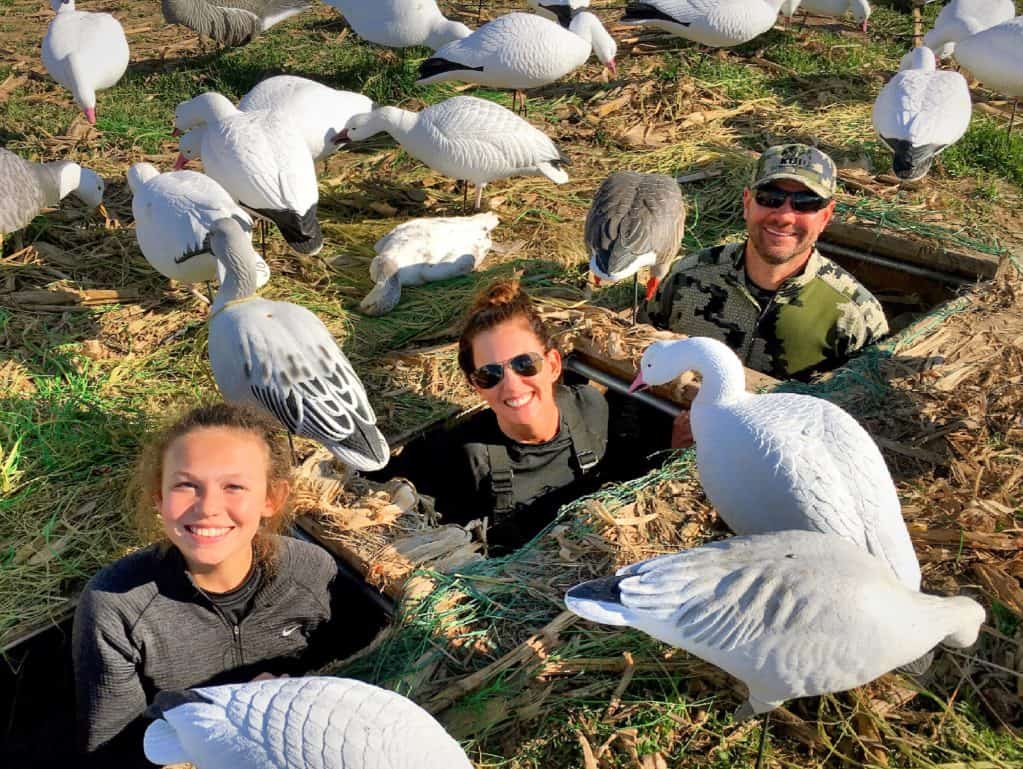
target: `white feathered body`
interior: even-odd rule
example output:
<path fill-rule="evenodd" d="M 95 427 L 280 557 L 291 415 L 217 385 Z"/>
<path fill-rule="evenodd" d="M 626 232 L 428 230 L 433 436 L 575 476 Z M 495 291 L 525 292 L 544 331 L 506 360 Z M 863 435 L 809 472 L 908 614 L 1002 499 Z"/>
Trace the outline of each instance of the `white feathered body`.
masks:
<path fill-rule="evenodd" d="M 956 44 L 955 57 L 959 64 L 990 90 L 1018 98 L 1023 97 L 1023 15 L 962 39 Z"/>
<path fill-rule="evenodd" d="M 307 677 L 199 688 L 185 694 L 197 700 L 164 709 L 163 718 L 152 723 L 145 734 L 145 753 L 150 760 L 160 764 L 190 761 L 199 769 L 401 769 L 473 769 L 463 750 L 425 710 L 398 694 L 359 681 L 327 677 Z"/>
<path fill-rule="evenodd" d="M 566 595 L 567 608 L 595 622 L 635 627 L 662 641 L 710 662 L 748 684 L 752 713 L 766 713 L 791 698 L 841 691 L 860 686 L 891 670 L 918 659 L 943 641 L 959 646 L 972 644 L 984 618 L 984 609 L 969 598 L 942 598 L 924 595 L 901 584 L 882 563 L 864 551 L 837 537 L 804 531 L 784 531 L 767 534 L 735 537 L 622 568 L 617 577 L 581 584 Z"/>
<path fill-rule="evenodd" d="M 780 0 L 644 0 L 643 5 L 652 7 L 668 18 L 634 19 L 628 8 L 622 23 L 635 23 L 654 28 L 711 47 L 725 47 L 738 45 L 753 39 L 771 29 L 776 22 Z"/>
<path fill-rule="evenodd" d="M 378 241 L 374 247 L 377 255 L 370 264 L 370 277 L 375 281 L 383 280 L 397 271 L 402 286 L 416 286 L 465 272 L 458 263 L 468 256 L 471 261 L 469 271 L 479 267 L 492 246 L 491 232 L 499 223 L 497 215 L 491 211 L 467 217 L 421 218 L 402 223 Z M 452 275 L 446 274 L 445 266 L 452 268 Z"/>
<path fill-rule="evenodd" d="M 548 85 L 583 65 L 590 56 L 591 45 L 577 35 L 553 22 L 534 14 L 509 13 L 487 23 L 465 38 L 449 43 L 437 51 L 433 58 L 460 64 L 464 67 L 421 78 L 419 82 L 425 84 L 454 80 L 501 88 L 528 89 Z"/>
<path fill-rule="evenodd" d="M 566 182 L 569 175 L 557 166 L 563 156 L 549 137 L 509 110 L 489 101 L 467 96 L 459 96 L 448 99 L 421 111 L 410 130 L 402 136 L 395 136 L 409 154 L 446 176 L 479 184 L 518 175 L 543 175 L 558 183 Z"/>
<path fill-rule="evenodd" d="M 318 202 L 318 189 L 313 161 L 301 131 L 289 118 L 267 111 L 239 112 L 207 125 L 202 137 L 201 152 L 205 171 L 239 202 L 250 209 L 288 210 L 303 214 Z"/>
<path fill-rule="evenodd" d="M 121 79 L 127 67 L 130 55 L 127 40 L 121 25 L 111 14 L 85 12 L 63 8 L 51 22 L 42 43 L 42 62 L 53 79 L 72 92 L 78 106 L 84 110 L 96 107 L 95 92 L 112 87 Z"/>
<path fill-rule="evenodd" d="M 4 190 L 4 194 L 0 195 L 0 233 L 10 233 L 18 231 L 30 223 L 35 216 L 45 207 L 57 205 L 60 201 L 58 180 L 56 170 L 24 159 L 10 151 L 0 147 L 0 185 Z"/>
<path fill-rule="evenodd" d="M 265 79 L 252 88 L 239 102 L 238 109 L 244 112 L 267 111 L 274 112 L 291 120 L 301 133 L 314 161 L 322 161 L 338 149 L 332 140 L 352 115 L 370 111 L 373 107 L 372 101 L 362 94 L 334 89 L 309 79 L 287 75 L 281 75 Z"/>
<path fill-rule="evenodd" d="M 208 248 L 207 238 L 213 222 L 223 218 L 235 218 L 250 232 L 252 224 L 251 218 L 218 183 L 204 174 L 186 170 L 156 175 L 133 187 L 132 209 L 135 222 L 136 239 L 145 258 L 155 269 L 168 278 L 189 283 L 213 281 L 218 278 L 216 260 Z M 260 274 L 260 287 L 269 280 L 269 267 L 259 258 L 257 269 Z M 196 254 L 183 260 L 185 254 Z"/>
<path fill-rule="evenodd" d="M 401 48 L 415 46 L 426 46 L 436 49 L 453 40 L 468 35 L 471 30 L 460 23 L 448 21 L 441 12 L 435 0 L 325 0 L 327 4 L 338 10 L 356 33 L 365 40 L 384 47 Z"/>
<path fill-rule="evenodd" d="M 852 0 L 801 0 L 799 7 L 808 13 L 823 16 L 841 17 L 848 13 L 852 13 L 858 20 L 862 21 L 864 17 L 862 13 L 862 5 Z"/>
<path fill-rule="evenodd" d="M 924 37 L 923 44 L 934 51 L 943 59 L 952 56 L 957 42 L 967 37 L 1009 20 L 1016 15 L 1014 0 L 953 0 L 949 4 L 945 5 L 939 13 L 932 28 Z"/>

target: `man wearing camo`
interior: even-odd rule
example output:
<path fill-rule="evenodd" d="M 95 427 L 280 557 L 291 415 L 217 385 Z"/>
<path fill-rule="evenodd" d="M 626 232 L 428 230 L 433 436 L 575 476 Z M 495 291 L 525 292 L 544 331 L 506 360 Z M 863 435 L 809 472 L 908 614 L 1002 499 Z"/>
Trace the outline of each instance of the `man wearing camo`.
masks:
<path fill-rule="evenodd" d="M 707 248 L 675 262 L 655 296 L 641 309 L 640 320 L 690 336 L 709 336 L 729 344 L 746 366 L 779 378 L 804 378 L 813 372 L 839 366 L 851 353 L 889 333 L 880 303 L 853 275 L 820 254 L 815 243 L 833 215 L 837 173 L 831 157 L 815 148 L 797 143 L 772 147 L 762 154 L 751 186 L 743 192 L 743 211 L 748 233 L 745 242 Z M 676 423 L 676 438 L 688 433 L 685 418 Z"/>

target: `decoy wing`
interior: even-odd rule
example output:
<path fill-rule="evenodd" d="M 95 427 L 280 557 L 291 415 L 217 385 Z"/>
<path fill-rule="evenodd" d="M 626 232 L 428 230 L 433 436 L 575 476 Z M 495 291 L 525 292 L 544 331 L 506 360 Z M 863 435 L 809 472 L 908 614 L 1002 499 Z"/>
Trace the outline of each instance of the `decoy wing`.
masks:
<path fill-rule="evenodd" d="M 5 149 L 0 148 L 0 185 L 4 190 L 4 194 L 0 195 L 0 233 L 9 233 L 17 231 L 29 223 L 44 206 L 52 204 L 57 201 L 48 201 L 44 183 L 43 175 L 50 172 L 42 167 L 32 163 Z M 56 179 L 47 179 L 55 197 L 59 199 Z"/>

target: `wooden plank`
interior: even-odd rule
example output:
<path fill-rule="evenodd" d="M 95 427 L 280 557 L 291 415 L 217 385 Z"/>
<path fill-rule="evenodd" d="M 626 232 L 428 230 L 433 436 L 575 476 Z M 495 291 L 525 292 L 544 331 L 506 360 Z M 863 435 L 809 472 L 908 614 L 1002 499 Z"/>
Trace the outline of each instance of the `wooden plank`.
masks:
<path fill-rule="evenodd" d="M 369 564 L 355 551 L 345 547 L 343 543 L 329 537 L 324 526 L 308 515 L 302 515 L 295 520 L 295 524 L 318 543 L 336 557 L 343 561 L 364 578 L 369 571 Z M 392 595 L 391 598 L 398 598 L 398 595 Z"/>
<path fill-rule="evenodd" d="M 77 602 L 77 596 L 68 600 L 68 604 L 56 614 L 45 621 L 31 625 L 16 626 L 8 632 L 8 636 L 0 648 L 0 654 L 7 654 L 20 645 L 49 630 L 60 625 L 73 618 Z"/>
<path fill-rule="evenodd" d="M 977 252 L 969 252 L 941 247 L 929 242 L 912 239 L 885 232 L 878 228 L 832 221 L 820 238 L 824 241 L 889 258 L 972 279 L 992 279 L 998 274 L 1003 258 Z"/>

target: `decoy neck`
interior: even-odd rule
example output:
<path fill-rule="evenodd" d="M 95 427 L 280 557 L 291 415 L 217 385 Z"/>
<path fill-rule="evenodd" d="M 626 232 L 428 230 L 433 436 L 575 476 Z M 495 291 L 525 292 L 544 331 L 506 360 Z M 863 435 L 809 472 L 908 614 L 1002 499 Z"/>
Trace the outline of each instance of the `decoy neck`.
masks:
<path fill-rule="evenodd" d="M 237 219 L 228 217 L 215 221 L 210 229 L 210 248 L 218 262 L 221 280 L 221 285 L 212 305 L 212 314 L 216 314 L 229 303 L 252 296 L 257 292 L 259 275 L 257 267 L 259 259 L 252 246 L 250 236 Z"/>
<path fill-rule="evenodd" d="M 617 51 L 617 43 L 604 26 L 598 17 L 591 12 L 583 10 L 575 13 L 569 26 L 569 30 L 591 44 L 594 56 L 615 75 L 616 71 L 615 59 Z"/>
<path fill-rule="evenodd" d="M 349 142 L 365 140 L 381 132 L 386 132 L 399 141 L 413 129 L 418 117 L 417 113 L 391 106 L 383 106 L 366 113 L 357 114 L 351 117 L 346 124 L 344 129 L 334 139 L 335 144 L 344 144 Z"/>
<path fill-rule="evenodd" d="M 71 12 L 75 12 L 75 0 L 50 0 L 51 9 L 56 13 Z"/>
<path fill-rule="evenodd" d="M 464 38 L 471 34 L 472 30 L 462 23 L 443 18 L 434 26 L 424 43 L 428 47 L 435 51 L 450 42 Z"/>
<path fill-rule="evenodd" d="M 61 200 L 69 194 L 73 193 L 91 208 L 96 208 L 101 204 L 105 188 L 104 182 L 96 173 L 73 162 L 67 161 L 60 161 L 50 164 L 46 164 L 49 169 L 56 174 L 58 195 Z"/>
<path fill-rule="evenodd" d="M 965 596 L 941 597 L 919 594 L 919 597 L 928 599 L 929 609 L 948 629 L 942 643 L 957 648 L 967 648 L 976 642 L 981 627 L 986 617 L 985 611 L 981 605 L 974 600 Z"/>
<path fill-rule="evenodd" d="M 134 195 L 138 194 L 139 190 L 144 183 L 159 175 L 158 169 L 151 163 L 140 162 L 132 165 L 126 173 L 126 177 L 129 187 Z"/>
<path fill-rule="evenodd" d="M 184 132 L 201 125 L 219 121 L 237 112 L 236 108 L 226 96 L 216 92 L 206 92 L 179 104 L 175 111 L 175 129 L 180 132 Z"/>
<path fill-rule="evenodd" d="M 699 372 L 702 381 L 699 392 L 694 400 L 694 405 L 729 404 L 749 397 L 745 389 L 745 372 L 737 356 L 724 344 L 714 339 L 703 337 L 693 337 L 680 340 L 655 342 L 646 349 L 640 362 L 640 371 L 634 384 L 658 385 L 671 381 L 687 371 Z"/>
<path fill-rule="evenodd" d="M 900 71 L 912 70 L 933 71 L 936 69 L 936 60 L 934 52 L 925 45 L 916 48 L 904 55 L 900 62 Z"/>

